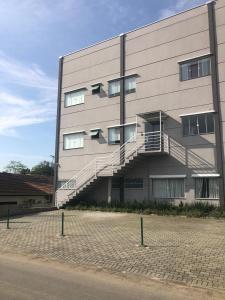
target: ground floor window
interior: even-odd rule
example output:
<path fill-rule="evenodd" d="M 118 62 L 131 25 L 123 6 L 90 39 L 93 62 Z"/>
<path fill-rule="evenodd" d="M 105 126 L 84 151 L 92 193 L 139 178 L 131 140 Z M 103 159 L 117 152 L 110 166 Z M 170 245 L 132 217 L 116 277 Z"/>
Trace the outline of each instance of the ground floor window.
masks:
<path fill-rule="evenodd" d="M 115 189 L 119 189 L 121 185 L 121 178 L 117 177 L 116 177 L 112 179 L 112 188 Z"/>
<path fill-rule="evenodd" d="M 184 179 L 166 178 L 160 179 L 156 178 L 158 179 L 152 179 L 152 184 L 153 194 L 154 198 L 165 198 L 163 199 L 170 198 L 184 198 Z"/>
<path fill-rule="evenodd" d="M 142 189 L 143 187 L 143 179 L 141 178 L 126 178 L 125 181 L 125 188 L 129 188 Z"/>
<path fill-rule="evenodd" d="M 60 188 L 67 189 L 71 189 L 75 188 L 75 180 L 71 180 L 67 179 L 69 180 L 62 180 L 57 182 L 57 186 L 58 190 Z"/>
<path fill-rule="evenodd" d="M 210 198 L 212 199 L 219 198 L 219 189 L 218 178 L 196 178 L 195 181 L 195 197 L 198 198 L 208 199 Z"/>

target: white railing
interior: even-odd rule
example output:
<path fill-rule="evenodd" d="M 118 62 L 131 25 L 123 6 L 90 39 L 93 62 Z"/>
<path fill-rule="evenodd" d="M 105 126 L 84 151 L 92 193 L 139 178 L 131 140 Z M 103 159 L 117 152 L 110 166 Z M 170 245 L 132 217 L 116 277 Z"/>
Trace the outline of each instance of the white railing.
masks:
<path fill-rule="evenodd" d="M 128 141 L 118 148 L 111 154 L 106 156 L 97 158 L 93 160 L 88 164 L 80 171 L 64 184 L 56 191 L 56 204 L 58 207 L 65 203 L 74 196 L 81 190 L 98 177 L 113 176 L 117 172 L 124 166 L 129 163 L 129 161 L 134 159 L 139 153 L 150 153 L 165 152 L 169 152 L 169 140 L 168 135 L 164 133 L 159 131 L 154 131 L 156 132 L 139 133 L 131 137 Z"/>

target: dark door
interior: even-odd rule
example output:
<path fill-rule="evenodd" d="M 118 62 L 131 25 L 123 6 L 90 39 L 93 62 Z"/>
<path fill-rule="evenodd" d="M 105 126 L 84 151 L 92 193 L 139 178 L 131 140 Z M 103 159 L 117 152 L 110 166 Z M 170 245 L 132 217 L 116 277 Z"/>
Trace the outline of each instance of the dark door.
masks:
<path fill-rule="evenodd" d="M 150 121 L 145 123 L 145 129 L 146 137 L 145 144 L 146 142 L 145 149 L 147 151 L 156 151 L 160 150 L 160 141 L 161 137 L 160 130 L 160 121 L 158 120 L 156 121 Z M 161 131 L 163 131 L 163 123 L 161 123 Z"/>

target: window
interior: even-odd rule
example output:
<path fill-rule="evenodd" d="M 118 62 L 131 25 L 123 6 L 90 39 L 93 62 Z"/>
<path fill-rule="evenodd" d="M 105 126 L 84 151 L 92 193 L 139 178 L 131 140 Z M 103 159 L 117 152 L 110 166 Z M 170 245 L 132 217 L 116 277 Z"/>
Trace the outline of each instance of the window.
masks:
<path fill-rule="evenodd" d="M 194 135 L 198 135 L 210 133 L 214 133 L 215 131 L 214 118 L 214 113 L 207 113 L 203 114 L 193 115 L 187 116 L 183 116 L 182 119 L 183 135 L 185 136 Z"/>
<path fill-rule="evenodd" d="M 121 186 L 121 178 L 119 177 L 114 177 L 116 178 L 112 178 L 112 188 L 115 189 L 119 189 Z"/>
<path fill-rule="evenodd" d="M 66 150 L 71 149 L 82 148 L 84 145 L 84 133 L 82 132 L 80 132 L 78 133 L 64 134 L 64 149 Z"/>
<path fill-rule="evenodd" d="M 111 144 L 119 144 L 120 142 L 120 127 L 116 127 L 112 128 L 109 128 L 108 131 L 108 143 Z"/>
<path fill-rule="evenodd" d="M 133 125 L 125 125 L 125 142 L 130 141 L 128 140 L 132 141 L 130 142 L 135 141 L 136 133 L 136 124 L 131 124 Z"/>
<path fill-rule="evenodd" d="M 65 107 L 67 107 L 77 105 L 83 103 L 84 103 L 85 89 L 81 89 L 83 90 L 79 90 L 71 92 L 65 94 Z"/>
<path fill-rule="evenodd" d="M 69 182 L 69 178 L 68 180 L 62 180 L 57 182 L 57 186 L 58 190 L 60 188 L 67 189 L 71 189 L 75 188 L 75 182 L 74 180 L 70 180 Z"/>
<path fill-rule="evenodd" d="M 125 188 L 143 189 L 143 179 L 141 178 L 126 178 L 125 181 Z"/>
<path fill-rule="evenodd" d="M 136 77 L 132 76 L 134 77 L 129 77 L 125 79 L 125 93 L 131 93 L 136 91 Z"/>
<path fill-rule="evenodd" d="M 134 76 L 130 76 L 126 78 L 125 79 L 125 93 L 131 93 L 136 91 L 136 76 L 132 75 Z M 109 83 L 109 97 L 117 96 L 120 95 L 120 79 L 115 79 L 117 80 L 111 81 Z"/>
<path fill-rule="evenodd" d="M 184 179 L 172 178 L 165 178 L 161 179 L 153 179 L 152 182 L 153 194 L 154 198 L 170 199 L 171 198 L 184 198 Z"/>
<path fill-rule="evenodd" d="M 207 58 L 202 58 L 190 61 L 191 62 L 180 63 L 180 77 L 181 81 L 184 81 L 197 78 L 202 77 L 209 75 L 211 71 L 210 68 L 210 57 L 205 57 Z"/>
<path fill-rule="evenodd" d="M 120 80 L 116 80 L 114 81 L 110 81 L 109 84 L 109 97 L 111 97 L 118 96 L 120 93 Z"/>
<path fill-rule="evenodd" d="M 120 142 L 120 130 L 121 126 L 117 126 L 119 127 L 113 127 L 108 129 L 108 143 L 111 144 L 119 144 Z M 126 142 L 130 140 L 130 142 L 135 141 L 136 133 L 136 124 L 126 125 L 125 123 L 124 128 L 125 142 Z"/>
<path fill-rule="evenodd" d="M 195 196 L 196 198 L 209 199 L 218 199 L 219 197 L 219 188 L 218 179 L 216 178 L 208 178 L 204 177 L 206 178 L 195 178 Z"/>

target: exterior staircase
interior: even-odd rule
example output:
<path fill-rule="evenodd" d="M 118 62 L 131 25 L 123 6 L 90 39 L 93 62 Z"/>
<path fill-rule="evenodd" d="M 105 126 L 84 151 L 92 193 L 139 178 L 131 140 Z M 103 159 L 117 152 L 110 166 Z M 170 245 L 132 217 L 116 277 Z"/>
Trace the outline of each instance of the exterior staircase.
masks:
<path fill-rule="evenodd" d="M 96 158 L 88 164 L 58 189 L 57 190 L 55 195 L 56 205 L 59 208 L 64 206 L 69 203 L 72 199 L 76 199 L 80 194 L 90 188 L 93 184 L 99 180 L 104 177 L 112 177 L 117 175 L 130 165 L 138 156 L 143 155 L 147 155 L 159 153 L 169 153 L 169 140 L 168 135 L 162 132 L 158 131 L 150 132 L 138 133 L 131 137 L 128 141 L 118 148 L 112 153 L 106 156 Z"/>

